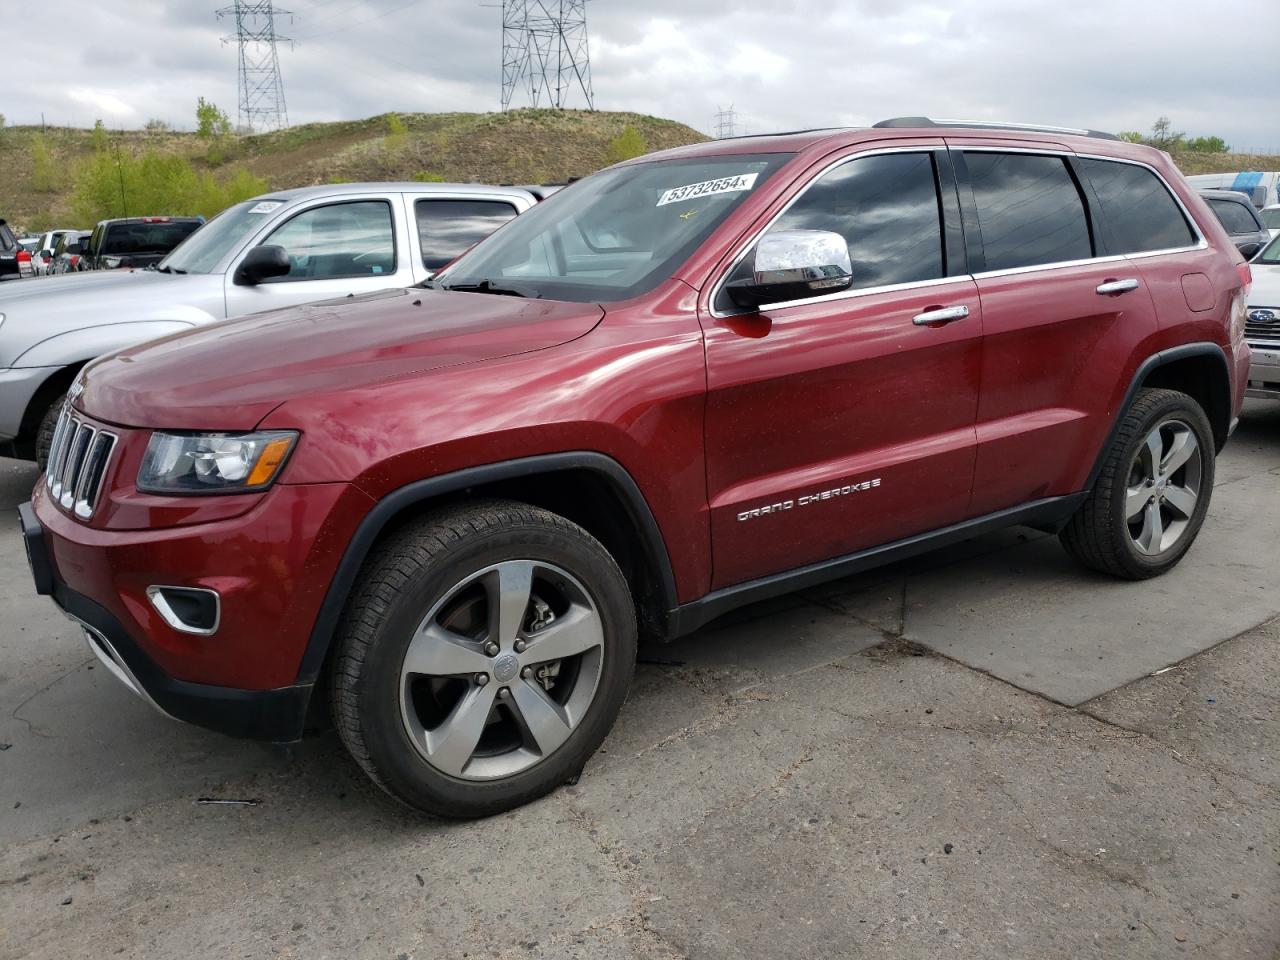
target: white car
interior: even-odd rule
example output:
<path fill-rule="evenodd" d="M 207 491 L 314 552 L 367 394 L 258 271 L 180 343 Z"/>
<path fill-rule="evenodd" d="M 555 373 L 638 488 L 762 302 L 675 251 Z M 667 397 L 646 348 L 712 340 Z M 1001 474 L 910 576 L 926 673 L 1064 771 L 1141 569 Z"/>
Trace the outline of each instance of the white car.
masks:
<path fill-rule="evenodd" d="M 54 272 L 52 268 L 52 260 L 53 252 L 60 237 L 65 234 L 75 234 L 79 231 L 64 229 L 58 229 L 46 232 L 38 236 L 38 242 L 35 249 L 31 251 L 33 271 L 36 276 L 50 275 Z"/>
<path fill-rule="evenodd" d="M 1263 207 L 1260 214 L 1264 224 L 1268 229 L 1273 239 L 1280 234 L 1280 202 Z"/>
<path fill-rule="evenodd" d="M 1251 360 L 1247 396 L 1270 399 L 1280 399 L 1280 238 L 1275 238 L 1250 262 L 1253 279 L 1246 316 L 1246 339 L 1251 349 Z"/>

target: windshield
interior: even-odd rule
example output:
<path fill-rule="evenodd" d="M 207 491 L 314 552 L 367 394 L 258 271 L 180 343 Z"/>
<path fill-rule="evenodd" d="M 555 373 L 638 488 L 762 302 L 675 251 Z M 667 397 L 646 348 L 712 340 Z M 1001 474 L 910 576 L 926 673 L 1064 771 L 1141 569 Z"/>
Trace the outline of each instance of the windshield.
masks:
<path fill-rule="evenodd" d="M 514 291 L 524 295 L 579 302 L 623 300 L 649 291 L 672 274 L 720 222 L 788 159 L 791 154 L 767 154 L 656 161 L 605 170 L 571 186 L 511 221 L 438 277 L 445 288 L 474 287 L 491 292 Z"/>
<path fill-rule="evenodd" d="M 251 200 L 228 208 L 193 233 L 181 243 L 158 265 L 158 270 L 179 273 L 206 274 L 211 272 L 224 257 L 260 228 L 272 213 L 282 205 L 283 201 L 273 200 Z"/>
<path fill-rule="evenodd" d="M 1266 264 L 1280 264 L 1280 236 L 1277 236 L 1254 258 L 1254 262 Z"/>
<path fill-rule="evenodd" d="M 1260 213 L 1263 222 L 1268 229 L 1280 229 L 1280 206 L 1263 209 Z"/>

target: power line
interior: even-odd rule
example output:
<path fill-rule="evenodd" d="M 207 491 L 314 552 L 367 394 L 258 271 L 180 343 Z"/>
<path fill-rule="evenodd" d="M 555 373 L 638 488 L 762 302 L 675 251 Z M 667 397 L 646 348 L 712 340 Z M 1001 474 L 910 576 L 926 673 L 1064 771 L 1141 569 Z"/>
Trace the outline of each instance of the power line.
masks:
<path fill-rule="evenodd" d="M 315 33 L 302 35 L 294 38 L 298 40 L 308 40 L 331 35 L 337 33 L 344 33 L 421 3 L 424 0 L 409 0 L 404 3 L 350 24 L 343 25 Z M 313 23 L 320 23 L 349 12 L 356 7 L 351 7 L 319 19 Z"/>
<path fill-rule="evenodd" d="M 233 17 L 236 34 L 222 38 L 224 44 L 236 42 L 239 50 L 239 80 L 238 115 L 239 125 L 251 131 L 283 128 L 289 126 L 278 56 L 277 43 L 293 41 L 276 33 L 275 16 L 291 16 L 290 11 L 275 9 L 271 0 L 236 0 L 233 4 L 216 11 L 218 17 Z"/>
<path fill-rule="evenodd" d="M 560 109 L 565 107 L 574 89 L 581 91 L 589 110 L 594 110 L 594 95 L 591 78 L 585 0 L 502 0 L 502 68 L 501 109 L 510 109 L 517 87 L 527 90 L 530 106 L 537 107 L 543 104 Z"/>

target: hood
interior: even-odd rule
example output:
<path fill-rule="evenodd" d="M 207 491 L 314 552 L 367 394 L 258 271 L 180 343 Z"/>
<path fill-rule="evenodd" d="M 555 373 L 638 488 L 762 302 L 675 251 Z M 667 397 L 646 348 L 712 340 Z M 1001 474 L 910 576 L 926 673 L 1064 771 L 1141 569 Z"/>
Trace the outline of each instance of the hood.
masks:
<path fill-rule="evenodd" d="M 0 367 L 19 364 L 23 353 L 46 339 L 78 330 L 110 324 L 165 320 L 198 324 L 225 316 L 222 275 L 170 275 L 154 271 L 125 269 L 58 275 L 10 284 L 0 284 L 0 312 L 6 316 L 0 327 Z"/>
<path fill-rule="evenodd" d="M 1254 262 L 1250 265 L 1253 281 L 1248 301 L 1250 307 L 1263 307 L 1280 308 L 1280 264 L 1263 264 Z"/>
<path fill-rule="evenodd" d="M 178 429 L 249 430 L 281 402 L 303 395 L 333 391 L 449 366 L 500 358 L 556 346 L 589 332 L 605 314 L 599 305 L 536 300 L 484 294 L 407 289 L 294 307 L 216 323 L 131 348 L 88 366 L 79 405 L 91 415 L 122 426 Z"/>

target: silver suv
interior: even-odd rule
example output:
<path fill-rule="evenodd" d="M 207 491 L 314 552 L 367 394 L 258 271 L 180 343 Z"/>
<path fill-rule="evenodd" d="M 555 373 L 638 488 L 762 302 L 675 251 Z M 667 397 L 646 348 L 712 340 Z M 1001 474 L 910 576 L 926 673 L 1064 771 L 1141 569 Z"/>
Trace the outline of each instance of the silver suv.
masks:
<path fill-rule="evenodd" d="M 551 189 L 439 183 L 332 184 L 273 193 L 230 207 L 179 245 L 156 268 L 82 273 L 38 283 L 5 284 L 0 290 L 0 453 L 44 462 L 61 400 L 82 365 L 98 356 L 206 323 L 286 306 L 418 284 L 493 230 L 535 204 Z"/>

